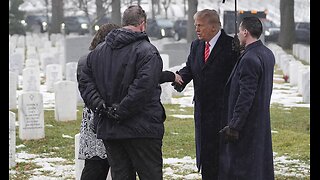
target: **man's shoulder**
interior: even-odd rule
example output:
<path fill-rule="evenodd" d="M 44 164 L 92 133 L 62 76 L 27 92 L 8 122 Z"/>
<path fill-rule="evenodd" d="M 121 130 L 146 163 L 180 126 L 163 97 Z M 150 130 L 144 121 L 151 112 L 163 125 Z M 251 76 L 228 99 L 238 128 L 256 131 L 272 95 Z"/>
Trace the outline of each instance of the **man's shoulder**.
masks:
<path fill-rule="evenodd" d="M 138 50 L 146 52 L 159 53 L 158 49 L 151 43 L 149 41 L 145 40 L 140 40 L 138 44 L 137 45 Z"/>

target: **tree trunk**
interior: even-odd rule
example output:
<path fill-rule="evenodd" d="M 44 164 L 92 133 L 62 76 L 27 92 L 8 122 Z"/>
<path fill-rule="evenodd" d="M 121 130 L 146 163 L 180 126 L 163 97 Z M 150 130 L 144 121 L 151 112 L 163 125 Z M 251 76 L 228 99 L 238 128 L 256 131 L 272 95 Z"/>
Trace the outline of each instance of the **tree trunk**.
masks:
<path fill-rule="evenodd" d="M 154 9 L 156 1 L 155 0 L 151 0 L 152 6 L 151 5 L 152 10 L 151 8 L 152 13 L 152 17 L 150 18 L 155 19 L 155 7 Z"/>
<path fill-rule="evenodd" d="M 61 25 L 63 21 L 64 14 L 63 7 L 63 0 L 52 0 L 52 11 L 51 26 L 49 28 L 49 33 L 60 33 L 61 31 Z"/>
<path fill-rule="evenodd" d="M 280 32 L 278 42 L 280 46 L 284 49 L 292 49 L 292 46 L 295 38 L 295 34 L 294 15 L 294 0 L 280 0 L 280 21 L 281 25 L 280 28 Z"/>
<path fill-rule="evenodd" d="M 97 19 L 98 20 L 105 15 L 106 10 L 103 6 L 103 0 L 96 0 L 95 3 L 96 5 Z"/>
<path fill-rule="evenodd" d="M 121 4 L 120 0 L 112 0 L 112 8 L 111 19 L 111 23 L 114 23 L 118 25 L 121 25 L 121 19 L 120 4 Z"/>
<path fill-rule="evenodd" d="M 194 21 L 193 17 L 196 12 L 197 12 L 198 0 L 188 0 L 188 14 L 187 31 L 187 42 L 191 42 L 196 38 L 196 34 L 194 29 L 195 29 L 194 25 Z"/>

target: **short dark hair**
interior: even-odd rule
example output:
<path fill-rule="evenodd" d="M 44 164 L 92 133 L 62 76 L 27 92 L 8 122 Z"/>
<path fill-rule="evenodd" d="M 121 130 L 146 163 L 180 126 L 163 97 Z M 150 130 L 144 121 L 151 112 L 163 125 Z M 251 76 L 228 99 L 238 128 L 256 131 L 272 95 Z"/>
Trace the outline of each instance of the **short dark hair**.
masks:
<path fill-rule="evenodd" d="M 244 17 L 242 21 L 241 22 L 240 26 L 244 28 L 245 29 L 246 29 L 250 32 L 251 36 L 258 39 L 261 35 L 263 30 L 263 27 L 261 22 L 259 18 L 252 16 L 248 16 L 250 17 Z"/>
<path fill-rule="evenodd" d="M 147 16 L 145 12 L 142 8 L 141 6 L 137 5 L 131 5 L 124 11 L 122 19 L 122 25 L 125 26 L 131 25 L 133 26 L 137 26 L 147 19 Z"/>
<path fill-rule="evenodd" d="M 116 24 L 110 23 L 106 23 L 108 24 L 103 24 L 96 33 L 93 38 L 90 45 L 89 50 L 91 50 L 95 49 L 96 46 L 105 40 L 105 36 L 111 31 L 114 29 L 120 28 L 121 27 Z"/>

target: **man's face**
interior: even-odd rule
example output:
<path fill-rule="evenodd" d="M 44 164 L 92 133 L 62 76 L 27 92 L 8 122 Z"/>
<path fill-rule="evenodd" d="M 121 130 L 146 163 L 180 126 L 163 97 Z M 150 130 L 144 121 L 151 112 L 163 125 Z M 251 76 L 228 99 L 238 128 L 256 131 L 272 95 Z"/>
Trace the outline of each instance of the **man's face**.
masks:
<path fill-rule="evenodd" d="M 240 43 L 240 45 L 245 45 L 246 43 L 246 38 L 248 34 L 248 31 L 241 26 L 241 25 L 240 23 L 239 29 L 238 36 Z"/>
<path fill-rule="evenodd" d="M 196 18 L 195 21 L 194 26 L 195 24 L 195 30 L 197 34 L 198 38 L 198 39 L 208 41 L 210 41 L 215 34 L 215 30 L 214 26 L 208 23 L 208 20 L 199 18 Z"/>

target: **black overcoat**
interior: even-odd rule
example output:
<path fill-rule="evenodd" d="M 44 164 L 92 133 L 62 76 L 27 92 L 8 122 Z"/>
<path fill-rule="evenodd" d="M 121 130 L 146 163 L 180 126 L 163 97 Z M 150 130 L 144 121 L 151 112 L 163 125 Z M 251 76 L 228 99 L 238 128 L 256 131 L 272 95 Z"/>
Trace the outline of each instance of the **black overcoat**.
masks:
<path fill-rule="evenodd" d="M 216 171 L 217 170 L 218 154 L 218 144 L 219 140 L 218 136 L 218 132 L 221 127 L 222 122 L 221 121 L 221 114 L 223 106 L 223 100 L 224 88 L 228 78 L 236 62 L 236 54 L 232 49 L 232 42 L 233 38 L 229 36 L 221 29 L 221 34 L 211 52 L 209 58 L 205 64 L 204 59 L 204 55 L 205 41 L 197 39 L 191 43 L 190 53 L 186 62 L 186 66 L 179 70 L 179 74 L 181 75 L 185 85 L 193 79 L 194 87 L 194 112 L 195 132 L 196 154 L 196 158 L 198 170 L 200 170 L 200 166 L 205 163 L 212 165 Z"/>
<path fill-rule="evenodd" d="M 271 132 L 270 119 L 270 102 L 273 84 L 273 74 L 275 62 L 274 56 L 271 50 L 264 46 L 262 42 L 260 40 L 248 45 L 245 49 L 234 69 L 226 85 L 230 91 L 228 103 L 228 125 L 233 128 L 239 131 L 240 139 L 234 143 L 227 143 L 224 157 L 221 161 L 221 175 L 220 179 L 229 180 L 274 180 L 273 158 Z"/>

